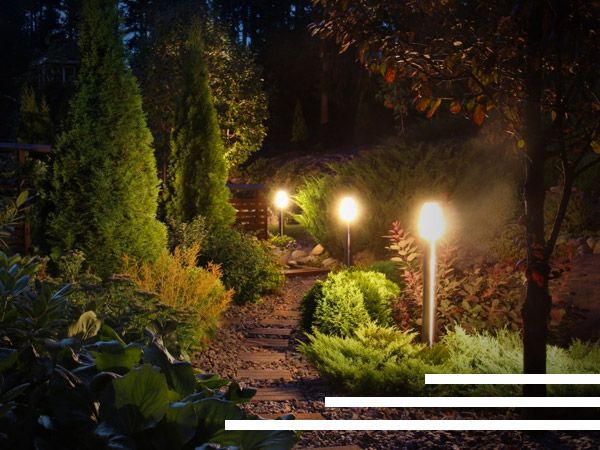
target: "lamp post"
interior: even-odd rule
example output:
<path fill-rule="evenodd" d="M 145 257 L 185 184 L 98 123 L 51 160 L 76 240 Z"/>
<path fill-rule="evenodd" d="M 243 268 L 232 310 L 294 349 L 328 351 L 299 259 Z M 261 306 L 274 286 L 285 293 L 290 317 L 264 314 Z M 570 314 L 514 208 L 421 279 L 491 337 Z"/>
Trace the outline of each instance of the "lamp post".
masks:
<path fill-rule="evenodd" d="M 347 238 L 346 243 L 345 262 L 347 266 L 352 266 L 351 240 L 351 230 L 350 225 L 356 218 L 358 214 L 358 207 L 356 201 L 351 197 L 344 197 L 340 203 L 339 211 L 341 219 L 346 223 L 347 227 Z"/>
<path fill-rule="evenodd" d="M 431 348 L 436 338 L 436 312 L 437 306 L 435 293 L 436 289 L 436 241 L 441 237 L 445 230 L 446 224 L 442 210 L 439 204 L 435 202 L 425 202 L 421 209 L 418 224 L 419 233 L 423 239 L 427 241 L 429 245 L 424 257 L 423 280 L 423 305 L 422 328 L 422 338 Z"/>
<path fill-rule="evenodd" d="M 283 190 L 278 190 L 275 196 L 275 204 L 277 208 L 278 208 L 280 212 L 279 217 L 279 221 L 280 235 L 283 236 L 284 234 L 284 211 L 287 207 L 289 202 L 289 198 L 287 192 Z"/>

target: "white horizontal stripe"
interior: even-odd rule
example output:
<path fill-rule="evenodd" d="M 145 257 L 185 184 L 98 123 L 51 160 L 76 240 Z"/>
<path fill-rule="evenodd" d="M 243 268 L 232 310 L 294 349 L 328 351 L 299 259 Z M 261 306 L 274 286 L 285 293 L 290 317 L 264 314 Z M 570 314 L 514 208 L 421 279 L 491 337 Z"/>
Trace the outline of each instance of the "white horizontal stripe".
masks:
<path fill-rule="evenodd" d="M 325 397 L 325 407 L 338 408 L 342 407 L 369 408 L 382 408 L 393 407 L 410 408 L 414 407 L 433 408 L 437 407 L 450 408 L 486 408 L 539 407 L 550 408 L 559 407 L 563 408 L 580 407 L 600 407 L 600 397 Z"/>
<path fill-rule="evenodd" d="M 274 430 L 309 431 L 318 430 L 341 431 L 357 430 L 362 431 L 377 431 L 390 430 L 394 431 L 413 430 L 433 431 L 438 430 L 448 431 L 501 430 L 515 431 L 520 430 L 547 430 L 565 431 L 600 430 L 600 420 L 225 420 L 225 430 Z"/>
<path fill-rule="evenodd" d="M 582 384 L 600 384 L 600 374 L 425 374 L 425 384 L 516 384 L 520 385 L 531 384 L 565 384 L 569 385 Z"/>

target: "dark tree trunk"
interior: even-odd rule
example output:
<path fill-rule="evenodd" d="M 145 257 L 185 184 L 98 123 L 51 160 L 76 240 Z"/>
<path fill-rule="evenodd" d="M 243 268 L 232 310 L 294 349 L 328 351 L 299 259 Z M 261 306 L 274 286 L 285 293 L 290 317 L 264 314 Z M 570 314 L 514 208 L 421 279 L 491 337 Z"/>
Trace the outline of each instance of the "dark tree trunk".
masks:
<path fill-rule="evenodd" d="M 544 174 L 544 167 L 546 159 L 546 142 L 542 132 L 541 111 L 541 92 L 543 80 L 541 75 L 542 29 L 541 25 L 543 16 L 539 5 L 530 11 L 526 48 L 527 68 L 525 83 L 525 102 L 523 112 L 524 138 L 527 150 L 527 170 L 524 191 L 527 243 L 527 263 L 526 267 L 527 283 L 527 293 L 522 313 L 523 321 L 524 373 L 546 373 L 546 346 L 548 334 L 548 323 L 551 303 L 548 288 L 549 263 L 545 250 L 544 221 L 544 201 L 545 197 Z M 546 392 L 546 385 L 526 385 L 523 390 L 525 395 L 544 396 Z"/>

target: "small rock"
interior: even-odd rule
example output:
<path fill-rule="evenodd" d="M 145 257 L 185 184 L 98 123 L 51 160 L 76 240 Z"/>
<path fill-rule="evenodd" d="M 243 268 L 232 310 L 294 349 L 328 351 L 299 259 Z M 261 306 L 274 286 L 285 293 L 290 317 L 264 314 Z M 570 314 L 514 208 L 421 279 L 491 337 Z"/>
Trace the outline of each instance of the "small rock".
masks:
<path fill-rule="evenodd" d="M 294 266 L 298 265 L 297 261 L 292 259 L 290 259 L 287 261 L 287 265 L 290 266 Z"/>
<path fill-rule="evenodd" d="M 333 258 L 328 258 L 322 261 L 322 266 L 325 268 L 330 268 L 337 264 L 337 260 Z"/>
<path fill-rule="evenodd" d="M 320 244 L 318 244 L 312 249 L 311 254 L 311 255 L 315 256 L 319 256 L 323 254 L 325 250 L 324 247 Z"/>
<path fill-rule="evenodd" d="M 593 253 L 596 254 L 600 254 L 600 240 L 596 242 L 594 247 L 593 249 Z"/>
<path fill-rule="evenodd" d="M 294 250 L 291 255 L 291 258 L 295 260 L 297 260 L 300 258 L 308 256 L 308 254 L 306 251 L 302 250 Z"/>
<path fill-rule="evenodd" d="M 591 237 L 589 237 L 586 241 L 587 245 L 592 249 L 594 249 L 595 248 L 596 240 L 595 238 Z"/>
<path fill-rule="evenodd" d="M 313 262 L 317 259 L 316 257 L 312 255 L 307 255 L 309 256 L 301 257 L 297 259 L 298 263 L 302 264 L 306 264 L 312 262 Z"/>
<path fill-rule="evenodd" d="M 282 251 L 277 257 L 278 262 L 283 265 L 288 264 L 292 253 L 288 250 L 286 251 Z"/>

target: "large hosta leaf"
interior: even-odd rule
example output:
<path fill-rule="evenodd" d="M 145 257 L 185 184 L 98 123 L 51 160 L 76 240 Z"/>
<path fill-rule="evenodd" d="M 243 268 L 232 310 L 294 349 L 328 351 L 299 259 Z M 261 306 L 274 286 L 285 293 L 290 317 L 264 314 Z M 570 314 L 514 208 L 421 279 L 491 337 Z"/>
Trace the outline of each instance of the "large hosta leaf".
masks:
<path fill-rule="evenodd" d="M 214 398 L 206 398 L 193 403 L 196 414 L 198 418 L 198 428 L 196 438 L 201 442 L 212 442 L 212 436 L 220 431 L 224 430 L 225 419 L 243 419 L 244 415 L 243 411 L 233 403 L 228 401 Z"/>
<path fill-rule="evenodd" d="M 214 435 L 210 442 L 228 446 L 236 446 L 244 450 L 282 450 L 291 449 L 296 441 L 296 436 L 294 432 L 288 431 L 226 431 L 224 430 Z"/>
<path fill-rule="evenodd" d="M 113 381 L 115 393 L 115 404 L 117 408 L 121 408 L 127 405 L 131 405 L 135 407 L 145 419 L 151 419 L 155 421 L 160 421 L 164 416 L 169 406 L 169 403 L 173 396 L 170 392 L 164 375 L 158 369 L 147 364 L 144 365 L 129 372 L 121 378 Z"/>
<path fill-rule="evenodd" d="M 153 341 L 144 348 L 144 362 L 149 363 L 160 368 L 162 372 L 165 376 L 169 387 L 176 391 L 182 397 L 192 394 L 195 390 L 196 386 L 196 380 L 193 367 L 187 362 L 175 360 L 166 349 L 159 340 L 153 339 Z"/>
<path fill-rule="evenodd" d="M 142 350 L 138 345 L 132 344 L 125 346 L 117 341 L 101 341 L 85 348 L 94 356 L 98 371 L 115 370 L 128 371 L 134 367 L 141 359 Z"/>

